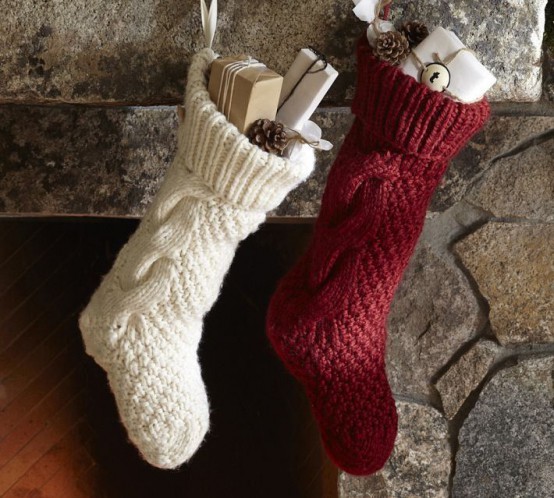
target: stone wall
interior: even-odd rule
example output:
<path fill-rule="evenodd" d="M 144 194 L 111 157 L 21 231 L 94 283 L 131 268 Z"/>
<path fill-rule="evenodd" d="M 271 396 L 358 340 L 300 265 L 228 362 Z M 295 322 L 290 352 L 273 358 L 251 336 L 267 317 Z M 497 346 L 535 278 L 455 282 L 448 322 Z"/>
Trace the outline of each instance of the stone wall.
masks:
<path fill-rule="evenodd" d="M 417 18 L 455 30 L 494 72 L 500 81 L 491 93 L 494 117 L 453 162 L 431 205 L 425 231 L 398 292 L 390 319 L 388 373 L 399 404 L 400 429 L 396 450 L 383 472 L 369 478 L 339 477 L 339 493 L 342 498 L 383 497 L 548 497 L 554 487 L 554 362 L 554 24 L 554 0 L 546 4 L 546 35 L 543 42 L 546 0 L 419 0 L 396 0 L 395 17 Z M 176 117 L 174 104 L 180 102 L 190 55 L 202 45 L 197 0 L 176 0 L 129 2 L 4 0 L 0 31 L 0 214 L 6 216 L 94 216 L 141 217 L 174 153 Z M 327 137 L 339 145 L 352 121 L 348 106 L 353 94 L 355 71 L 353 45 L 365 26 L 352 16 L 350 0 L 291 2 L 220 0 L 220 24 L 214 48 L 224 53 L 249 52 L 283 73 L 299 48 L 311 44 L 325 52 L 342 74 L 316 116 Z M 272 214 L 270 219 L 314 219 L 334 153 L 320 156 L 316 173 Z"/>

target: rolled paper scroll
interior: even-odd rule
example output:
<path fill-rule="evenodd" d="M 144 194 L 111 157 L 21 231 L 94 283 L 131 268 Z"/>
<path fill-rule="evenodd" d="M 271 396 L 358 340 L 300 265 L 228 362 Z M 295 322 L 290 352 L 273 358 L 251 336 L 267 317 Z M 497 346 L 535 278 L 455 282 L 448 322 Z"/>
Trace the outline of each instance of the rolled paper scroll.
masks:
<path fill-rule="evenodd" d="M 277 119 L 288 127 L 300 131 L 319 105 L 339 74 L 325 59 L 322 55 L 309 48 L 301 50 L 284 78 Z"/>

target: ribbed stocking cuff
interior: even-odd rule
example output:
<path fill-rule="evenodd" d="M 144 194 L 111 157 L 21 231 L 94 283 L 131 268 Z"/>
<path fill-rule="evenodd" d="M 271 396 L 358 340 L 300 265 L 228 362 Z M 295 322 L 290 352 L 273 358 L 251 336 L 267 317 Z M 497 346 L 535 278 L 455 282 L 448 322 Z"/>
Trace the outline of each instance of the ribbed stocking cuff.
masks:
<path fill-rule="evenodd" d="M 364 36 L 358 43 L 357 51 L 358 63 L 358 78 L 357 89 L 352 108 L 353 112 L 364 124 L 368 133 L 388 144 L 398 152 L 418 155 L 440 160 L 447 160 L 456 155 L 474 133 L 480 129 L 488 118 L 490 113 L 490 107 L 485 99 L 473 104 L 465 104 L 457 102 L 441 93 L 432 91 L 396 67 L 375 58 L 366 38 Z"/>
<path fill-rule="evenodd" d="M 245 209 L 268 211 L 278 206 L 290 190 L 308 177 L 313 169 L 315 161 L 313 149 L 303 145 L 301 153 L 292 160 L 267 153 L 251 143 L 234 125 L 230 123 L 211 100 L 207 89 L 209 66 L 217 55 L 210 49 L 205 49 L 194 56 L 190 69 L 185 102 L 185 120 L 179 130 L 179 151 L 177 156 L 182 162 L 182 166 L 188 168 L 202 178 L 210 188 L 226 201 Z"/>

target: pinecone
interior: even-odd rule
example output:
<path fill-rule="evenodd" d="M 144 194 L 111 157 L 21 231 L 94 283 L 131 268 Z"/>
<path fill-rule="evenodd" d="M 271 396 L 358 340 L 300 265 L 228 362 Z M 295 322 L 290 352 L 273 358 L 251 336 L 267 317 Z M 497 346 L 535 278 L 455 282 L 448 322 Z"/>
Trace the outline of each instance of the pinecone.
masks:
<path fill-rule="evenodd" d="M 424 23 L 417 21 L 412 21 L 403 24 L 400 30 L 404 35 L 408 41 L 410 47 L 412 48 L 416 46 L 420 43 L 429 35 L 429 31 L 427 27 Z"/>
<path fill-rule="evenodd" d="M 252 124 L 247 135 L 251 143 L 257 145 L 267 152 L 281 155 L 288 143 L 288 138 L 283 124 L 267 119 L 259 119 Z"/>
<path fill-rule="evenodd" d="M 382 33 L 378 36 L 374 51 L 375 56 L 381 60 L 386 61 L 393 65 L 398 65 L 410 54 L 410 47 L 407 39 L 402 33 L 394 31 L 390 31 Z"/>

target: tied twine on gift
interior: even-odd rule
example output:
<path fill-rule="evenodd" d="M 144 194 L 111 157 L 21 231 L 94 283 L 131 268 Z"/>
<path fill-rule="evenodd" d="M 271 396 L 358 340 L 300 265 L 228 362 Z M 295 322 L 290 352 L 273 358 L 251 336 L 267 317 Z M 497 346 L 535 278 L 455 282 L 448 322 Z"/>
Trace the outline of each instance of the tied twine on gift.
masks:
<path fill-rule="evenodd" d="M 309 50 L 315 54 L 316 58 L 308 67 L 293 87 L 288 95 L 279 106 L 278 110 L 280 110 L 288 101 L 305 78 L 307 76 L 310 74 L 315 74 L 326 70 L 328 66 L 328 62 L 326 56 L 311 46 L 308 46 Z M 324 63 L 322 67 L 314 70 L 312 69 L 320 62 Z"/>
<path fill-rule="evenodd" d="M 287 134 L 287 144 L 285 149 L 290 146 L 299 143 L 303 145 L 307 145 L 314 149 L 318 149 L 320 145 L 320 140 L 309 140 L 304 137 L 301 133 L 286 126 Z"/>
<path fill-rule="evenodd" d="M 438 52 L 434 52 L 432 55 L 434 63 L 438 63 L 442 65 L 447 68 L 450 63 L 462 52 L 468 52 L 473 55 L 476 56 L 475 52 L 467 47 L 463 47 L 458 50 L 444 59 L 441 58 Z M 425 70 L 429 64 L 424 63 L 419 56 L 415 50 L 411 52 L 420 70 L 420 81 L 421 79 L 421 75 Z M 460 97 L 453 92 L 448 90 L 448 85 L 442 88 L 441 92 L 454 99 L 458 101 L 463 101 Z"/>
<path fill-rule="evenodd" d="M 231 111 L 236 78 L 239 73 L 247 69 L 257 68 L 259 71 L 253 84 L 255 85 L 264 72 L 263 69 L 267 67 L 262 63 L 250 57 L 247 58 L 247 59 L 230 63 L 224 67 L 220 81 L 217 100 L 216 104 L 227 117 Z"/>
<path fill-rule="evenodd" d="M 332 149 L 333 145 L 328 141 L 321 138 L 321 129 L 317 124 L 312 121 L 308 120 L 304 125 L 300 132 L 291 128 L 287 127 L 288 139 L 287 147 L 291 144 L 296 145 L 296 144 L 307 145 L 313 149 L 327 151 Z"/>
<path fill-rule="evenodd" d="M 317 124 L 311 121 L 307 121 L 300 132 L 280 122 L 267 119 L 257 119 L 251 126 L 247 134 L 249 141 L 253 144 L 270 153 L 275 153 L 283 156 L 287 148 L 292 148 L 288 157 L 291 158 L 296 146 L 306 145 L 317 150 L 332 150 L 332 144 L 325 140 L 321 139 L 321 130 Z"/>

